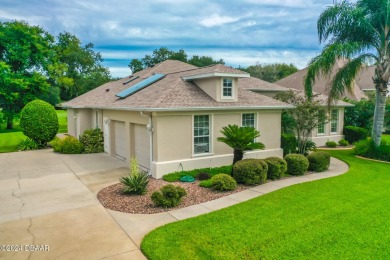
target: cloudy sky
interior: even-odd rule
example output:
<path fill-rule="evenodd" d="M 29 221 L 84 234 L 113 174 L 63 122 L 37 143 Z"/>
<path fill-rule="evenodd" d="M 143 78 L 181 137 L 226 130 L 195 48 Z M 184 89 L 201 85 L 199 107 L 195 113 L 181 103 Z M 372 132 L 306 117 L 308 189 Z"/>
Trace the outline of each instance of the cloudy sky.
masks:
<path fill-rule="evenodd" d="M 132 58 L 141 58 L 155 49 L 163 46 L 175 50 L 183 49 L 190 55 L 206 55 L 218 59 L 223 58 L 227 65 L 235 67 L 279 62 L 293 63 L 300 68 L 305 67 L 310 59 L 319 52 L 320 48 L 316 32 L 316 22 L 319 15 L 326 7 L 333 4 L 333 0 L 170 0 L 7 0 L 0 0 L 0 21 L 24 20 L 31 24 L 40 26 L 54 35 L 66 31 L 74 34 L 80 38 L 84 44 L 91 42 L 95 44 L 95 50 L 100 52 L 105 60 L 104 65 L 109 67 L 113 76 L 125 76 L 131 73 L 127 65 Z"/>

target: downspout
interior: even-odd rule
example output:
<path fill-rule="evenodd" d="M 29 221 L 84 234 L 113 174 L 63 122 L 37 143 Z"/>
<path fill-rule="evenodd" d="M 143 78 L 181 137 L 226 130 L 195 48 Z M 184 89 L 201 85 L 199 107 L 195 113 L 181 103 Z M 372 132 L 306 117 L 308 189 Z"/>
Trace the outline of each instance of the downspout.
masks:
<path fill-rule="evenodd" d="M 153 153 L 153 132 L 152 117 L 151 115 L 147 115 L 143 114 L 143 111 L 140 111 L 140 115 L 146 117 L 148 117 L 148 121 L 149 120 L 147 125 L 146 128 L 148 132 L 149 136 L 150 149 L 149 150 L 150 153 L 149 158 L 150 158 L 149 165 L 149 175 L 152 175 L 152 171 Z"/>

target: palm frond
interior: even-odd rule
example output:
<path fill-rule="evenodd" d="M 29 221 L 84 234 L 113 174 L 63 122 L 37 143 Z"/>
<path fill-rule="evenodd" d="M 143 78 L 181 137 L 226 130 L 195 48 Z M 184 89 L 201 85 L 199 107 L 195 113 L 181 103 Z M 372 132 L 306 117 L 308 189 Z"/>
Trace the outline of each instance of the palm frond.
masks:
<path fill-rule="evenodd" d="M 243 151 L 257 149 L 264 149 L 264 144 L 257 142 L 253 142 L 254 139 L 260 136 L 260 132 L 255 129 L 256 128 L 250 127 L 240 127 L 237 125 L 230 125 L 230 124 L 222 128 L 221 133 L 225 136 L 221 137 L 217 137 L 217 141 L 222 142 L 235 149 Z"/>

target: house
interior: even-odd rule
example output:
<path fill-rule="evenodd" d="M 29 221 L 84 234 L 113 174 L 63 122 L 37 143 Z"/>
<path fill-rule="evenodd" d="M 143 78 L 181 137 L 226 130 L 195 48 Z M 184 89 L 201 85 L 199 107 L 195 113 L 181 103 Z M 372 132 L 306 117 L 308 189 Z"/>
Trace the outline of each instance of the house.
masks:
<path fill-rule="evenodd" d="M 373 75 L 375 69 L 374 66 L 369 66 L 361 69 L 355 80 L 353 84 L 353 93 L 346 92 L 344 96 L 345 97 L 351 100 L 360 100 L 363 98 L 368 98 L 366 92 L 370 91 L 375 90 L 372 80 Z M 304 80 L 307 73 L 307 68 L 304 68 L 282 79 L 275 82 L 275 84 L 288 88 L 304 91 Z M 337 71 L 345 65 L 345 60 L 338 60 L 335 65 L 330 75 L 325 77 L 325 76 L 320 75 L 317 79 L 313 87 L 313 91 L 324 95 L 328 95 L 331 84 L 331 81 Z"/>
<path fill-rule="evenodd" d="M 168 60 L 119 80 L 107 83 L 76 98 L 62 105 L 68 110 L 68 133 L 73 136 L 79 136 L 84 130 L 96 127 L 102 129 L 104 136 L 104 148 L 106 152 L 128 162 L 133 155 L 137 158 L 141 168 L 148 171 L 156 178 L 160 178 L 165 174 L 174 171 L 228 165 L 233 161 L 232 149 L 225 144 L 217 141 L 217 137 L 221 136 L 220 129 L 229 124 L 252 126 L 260 131 L 259 141 L 265 144 L 266 149 L 247 152 L 245 156 L 249 158 L 264 158 L 270 156 L 283 156 L 280 147 L 281 123 L 281 113 L 283 109 L 291 109 L 293 106 L 255 92 L 251 90 L 265 85 L 271 88 L 282 88 L 276 85 L 252 78 L 247 73 L 219 64 L 201 68 L 178 61 Z"/>
<path fill-rule="evenodd" d="M 248 73 L 219 64 L 200 68 L 180 61 L 168 60 L 116 81 L 107 83 L 63 104 L 68 111 L 68 134 L 78 137 L 85 129 L 100 128 L 104 134 L 104 151 L 128 162 L 134 155 L 138 160 L 140 167 L 156 178 L 160 178 L 165 174 L 176 171 L 230 165 L 233 159 L 233 149 L 215 139 L 221 135 L 220 130 L 229 124 L 255 127 L 262 134 L 257 140 L 265 144 L 266 149 L 245 152 L 245 158 L 263 158 L 271 156 L 282 157 L 283 153 L 280 147 L 281 125 L 281 114 L 283 109 L 292 109 L 293 106 L 277 100 L 272 97 L 274 93 L 287 90 L 286 88 L 251 77 Z M 342 127 L 342 111 L 335 120 L 334 130 L 341 135 Z"/>

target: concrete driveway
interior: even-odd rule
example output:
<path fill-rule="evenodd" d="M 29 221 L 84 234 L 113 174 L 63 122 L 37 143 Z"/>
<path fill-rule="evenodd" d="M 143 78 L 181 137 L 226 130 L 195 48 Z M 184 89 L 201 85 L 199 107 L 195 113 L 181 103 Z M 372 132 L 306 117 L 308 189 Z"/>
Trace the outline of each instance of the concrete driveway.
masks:
<path fill-rule="evenodd" d="M 36 151 L 0 154 L 0 259 L 145 259 L 135 244 L 105 209 L 100 204 L 95 195 L 101 188 L 117 182 L 119 177 L 128 174 L 127 164 L 106 154 L 66 155 L 53 153 L 51 149 Z"/>

